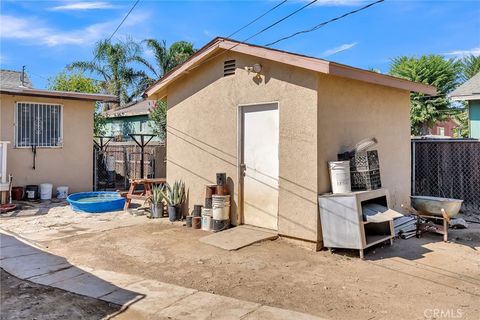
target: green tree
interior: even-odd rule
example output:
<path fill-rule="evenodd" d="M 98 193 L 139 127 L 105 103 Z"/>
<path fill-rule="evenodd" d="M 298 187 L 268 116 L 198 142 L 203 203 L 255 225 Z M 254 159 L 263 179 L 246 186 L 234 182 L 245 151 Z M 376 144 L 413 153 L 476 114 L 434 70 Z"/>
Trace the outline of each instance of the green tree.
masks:
<path fill-rule="evenodd" d="M 149 117 L 152 121 L 153 124 L 151 126 L 154 132 L 161 139 L 159 140 L 166 141 L 167 114 L 167 106 L 166 102 L 161 100 L 157 100 L 154 105 L 150 110 Z"/>
<path fill-rule="evenodd" d="M 444 120 L 448 117 L 450 102 L 446 95 L 454 89 L 457 85 L 461 64 L 457 61 L 453 59 L 447 59 L 438 55 L 428 55 L 418 58 L 402 56 L 393 59 L 389 73 L 394 76 L 421 83 L 432 85 L 437 88 L 437 96 L 428 96 L 421 93 L 411 92 L 411 107 L 410 114 L 412 135 L 424 135 L 428 134 L 428 129 L 438 121 Z"/>
<path fill-rule="evenodd" d="M 133 63 L 141 58 L 141 47 L 136 43 L 130 40 L 125 42 L 113 43 L 107 40 L 102 40 L 97 43 L 94 49 L 94 59 L 91 61 L 78 61 L 71 63 L 66 67 L 70 70 L 79 70 L 83 72 L 89 72 L 102 78 L 101 84 L 103 89 L 107 92 L 117 96 L 121 107 L 129 102 L 136 93 L 135 87 L 137 83 L 141 81 L 147 75 L 141 70 L 137 70 L 131 66 Z"/>
<path fill-rule="evenodd" d="M 48 89 L 52 90 L 61 91 L 75 92 L 92 93 L 100 93 L 102 90 L 101 84 L 96 80 L 87 77 L 82 73 L 74 73 L 60 72 L 54 77 L 48 79 Z M 97 103 L 94 110 L 94 135 L 104 135 L 105 131 L 106 119 L 101 113 L 101 104 Z"/>
<path fill-rule="evenodd" d="M 461 61 L 461 75 L 460 77 L 462 81 L 462 83 L 468 80 L 478 73 L 480 72 L 480 56 L 468 55 L 470 56 L 464 57 Z"/>
<path fill-rule="evenodd" d="M 153 65 L 144 59 L 139 59 L 138 61 L 147 67 L 153 74 L 156 79 L 158 79 L 178 65 L 187 60 L 196 51 L 194 48 L 192 43 L 184 41 L 180 41 L 174 42 L 168 49 L 166 41 L 160 41 L 153 39 L 147 39 L 143 41 L 146 45 L 148 49 L 152 50 L 155 58 L 155 64 Z"/>

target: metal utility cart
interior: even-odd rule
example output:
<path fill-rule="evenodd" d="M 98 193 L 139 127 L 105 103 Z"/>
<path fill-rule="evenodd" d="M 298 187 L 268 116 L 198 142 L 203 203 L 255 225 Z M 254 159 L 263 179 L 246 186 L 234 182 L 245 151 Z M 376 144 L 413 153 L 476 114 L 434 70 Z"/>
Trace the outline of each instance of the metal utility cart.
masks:
<path fill-rule="evenodd" d="M 394 227 L 393 220 L 378 222 L 370 222 L 364 221 L 362 206 L 368 204 L 376 204 L 389 208 L 389 195 L 387 189 L 378 189 L 376 190 L 355 192 L 339 194 L 328 194 L 319 196 L 319 202 L 322 231 L 324 246 L 330 250 L 334 248 L 355 249 L 359 250 L 360 258 L 364 259 L 364 249 L 382 242 L 389 241 L 392 245 L 394 236 Z"/>

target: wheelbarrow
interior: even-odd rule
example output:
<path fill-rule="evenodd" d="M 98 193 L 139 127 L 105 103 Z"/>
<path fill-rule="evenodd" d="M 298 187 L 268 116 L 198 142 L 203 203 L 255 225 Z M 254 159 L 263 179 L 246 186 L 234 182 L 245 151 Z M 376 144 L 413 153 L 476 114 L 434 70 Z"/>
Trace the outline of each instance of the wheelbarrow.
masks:
<path fill-rule="evenodd" d="M 450 219 L 457 215 L 459 213 L 463 200 L 426 196 L 410 196 L 412 208 L 402 206 L 407 210 L 416 215 L 417 219 L 416 228 L 416 235 L 418 239 L 423 232 L 432 232 L 442 234 L 445 242 L 448 242 L 448 230 Z M 440 224 L 436 223 L 440 220 Z"/>

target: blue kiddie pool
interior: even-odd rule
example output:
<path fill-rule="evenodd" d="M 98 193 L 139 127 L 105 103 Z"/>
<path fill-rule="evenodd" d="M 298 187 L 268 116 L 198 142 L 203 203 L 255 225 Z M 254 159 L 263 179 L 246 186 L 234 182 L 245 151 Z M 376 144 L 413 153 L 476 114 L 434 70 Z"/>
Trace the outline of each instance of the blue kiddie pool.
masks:
<path fill-rule="evenodd" d="M 78 212 L 97 213 L 103 213 L 105 212 L 122 210 L 125 204 L 125 198 L 120 196 L 119 192 L 82 192 L 80 193 L 74 193 L 67 197 L 67 200 L 71 206 L 73 210 Z"/>

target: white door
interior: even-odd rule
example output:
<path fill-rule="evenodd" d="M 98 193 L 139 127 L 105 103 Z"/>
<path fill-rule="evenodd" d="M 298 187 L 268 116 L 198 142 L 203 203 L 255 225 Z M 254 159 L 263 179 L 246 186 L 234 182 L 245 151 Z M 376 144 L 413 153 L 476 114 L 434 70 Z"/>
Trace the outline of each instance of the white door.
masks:
<path fill-rule="evenodd" d="M 240 173 L 243 173 L 243 223 L 265 228 L 277 230 L 278 218 L 278 186 L 279 164 L 278 150 L 279 142 L 279 113 L 277 104 L 263 104 L 251 106 L 241 106 L 241 122 L 242 126 L 241 135 L 241 157 L 242 161 Z"/>

